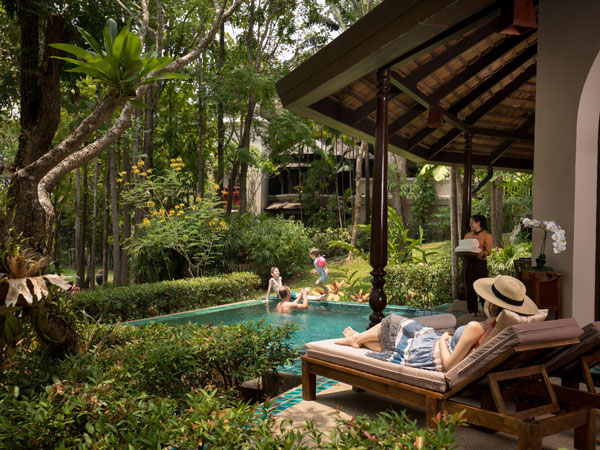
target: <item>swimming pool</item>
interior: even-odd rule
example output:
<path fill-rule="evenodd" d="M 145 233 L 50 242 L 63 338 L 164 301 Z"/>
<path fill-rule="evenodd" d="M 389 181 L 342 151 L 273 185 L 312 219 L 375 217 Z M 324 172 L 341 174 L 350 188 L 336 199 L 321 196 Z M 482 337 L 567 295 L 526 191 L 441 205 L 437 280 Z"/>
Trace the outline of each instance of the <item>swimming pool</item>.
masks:
<path fill-rule="evenodd" d="M 372 311 L 369 305 L 345 302 L 310 301 L 308 310 L 302 311 L 297 311 L 284 315 L 276 312 L 276 301 L 257 300 L 230 305 L 225 305 L 206 309 L 180 313 L 132 322 L 136 325 L 153 322 L 162 322 L 170 324 L 194 323 L 201 324 L 233 324 L 246 321 L 256 321 L 263 319 L 267 324 L 284 325 L 288 323 L 296 323 L 300 329 L 293 335 L 292 342 L 297 348 L 303 348 L 306 343 L 313 341 L 341 337 L 345 327 L 350 326 L 358 331 L 364 331 L 369 323 L 369 315 Z M 439 314 L 441 311 L 424 310 L 416 308 L 401 306 L 389 305 L 384 312 L 387 315 L 395 313 L 410 317 Z"/>

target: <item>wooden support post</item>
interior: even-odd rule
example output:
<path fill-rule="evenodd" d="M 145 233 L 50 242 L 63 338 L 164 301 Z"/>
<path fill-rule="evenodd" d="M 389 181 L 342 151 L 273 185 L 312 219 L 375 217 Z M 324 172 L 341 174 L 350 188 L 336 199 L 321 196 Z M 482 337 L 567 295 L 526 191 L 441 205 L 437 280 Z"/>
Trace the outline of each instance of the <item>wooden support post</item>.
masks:
<path fill-rule="evenodd" d="M 534 420 L 528 419 L 529 420 L 520 421 L 518 425 L 518 442 L 519 450 L 542 450 L 542 438 L 539 423 Z"/>
<path fill-rule="evenodd" d="M 437 425 L 434 420 L 440 411 L 440 401 L 436 398 L 427 396 L 425 401 L 426 419 L 426 426 L 433 429 L 437 429 Z"/>
<path fill-rule="evenodd" d="M 387 181 L 388 137 L 388 106 L 390 86 L 390 68 L 380 68 L 377 73 L 378 88 L 377 103 L 374 170 L 373 185 L 372 216 L 371 229 L 371 248 L 370 261 L 373 268 L 371 272 L 373 276 L 372 283 L 373 287 L 369 302 L 373 312 L 369 317 L 370 321 L 369 328 L 381 322 L 384 316 L 382 312 L 386 308 L 387 300 L 384 290 L 385 276 L 385 267 L 387 263 Z"/>
<path fill-rule="evenodd" d="M 581 450 L 591 450 L 596 448 L 596 409 L 588 409 L 587 412 L 588 419 L 586 424 L 580 427 L 576 427 L 574 430 L 574 448 Z"/>
<path fill-rule="evenodd" d="M 472 133 L 466 133 L 465 138 L 464 172 L 463 191 L 462 216 L 463 221 L 462 225 L 461 234 L 464 237 L 469 230 L 469 223 L 471 215 L 472 176 Z"/>
<path fill-rule="evenodd" d="M 303 400 L 307 401 L 311 401 L 316 400 L 316 373 L 309 373 L 308 363 L 303 360 L 302 363 L 302 392 Z"/>

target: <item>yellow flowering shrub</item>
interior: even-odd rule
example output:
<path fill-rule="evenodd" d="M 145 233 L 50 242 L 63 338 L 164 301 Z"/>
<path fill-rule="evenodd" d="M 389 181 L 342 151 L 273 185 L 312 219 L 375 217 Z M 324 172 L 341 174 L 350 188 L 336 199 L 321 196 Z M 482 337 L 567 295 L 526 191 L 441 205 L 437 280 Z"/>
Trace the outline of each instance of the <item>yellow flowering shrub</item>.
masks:
<path fill-rule="evenodd" d="M 144 171 L 144 163 L 141 159 L 133 168 L 141 177 L 135 187 L 125 194 L 128 202 L 133 206 L 145 210 L 145 216 L 139 227 L 140 233 L 128 245 L 128 249 L 132 256 L 137 257 L 144 254 L 166 251 L 174 251 L 183 257 L 187 266 L 187 276 L 197 276 L 203 274 L 208 266 L 221 256 L 224 235 L 230 228 L 224 218 L 224 211 L 215 191 L 211 190 L 206 198 L 191 195 L 183 187 L 193 186 L 188 173 L 181 170 L 185 167 L 181 158 L 172 158 L 165 174 L 159 176 L 152 173 L 150 169 Z"/>

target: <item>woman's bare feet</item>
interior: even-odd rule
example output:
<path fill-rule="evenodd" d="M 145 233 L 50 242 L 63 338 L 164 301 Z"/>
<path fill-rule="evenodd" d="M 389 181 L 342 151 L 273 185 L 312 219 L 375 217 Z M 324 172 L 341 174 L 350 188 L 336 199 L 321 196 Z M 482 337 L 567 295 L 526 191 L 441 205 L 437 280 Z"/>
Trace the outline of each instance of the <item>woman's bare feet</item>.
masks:
<path fill-rule="evenodd" d="M 360 348 L 360 346 L 356 341 L 356 337 L 358 333 L 356 335 L 349 337 L 345 337 L 345 338 L 334 341 L 335 344 L 342 345 L 350 346 L 354 348 Z"/>
<path fill-rule="evenodd" d="M 355 335 L 359 334 L 359 333 L 349 326 L 345 328 L 343 332 L 344 337 L 349 338 Z"/>

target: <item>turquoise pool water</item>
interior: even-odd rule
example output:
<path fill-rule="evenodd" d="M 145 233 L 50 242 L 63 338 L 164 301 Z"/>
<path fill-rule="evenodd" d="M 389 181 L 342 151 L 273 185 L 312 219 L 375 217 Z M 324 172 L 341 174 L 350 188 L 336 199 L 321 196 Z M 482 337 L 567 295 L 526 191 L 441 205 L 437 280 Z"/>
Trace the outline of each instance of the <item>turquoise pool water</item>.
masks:
<path fill-rule="evenodd" d="M 276 301 L 272 300 L 268 302 L 261 300 L 232 305 L 228 305 L 139 321 L 134 324 L 154 322 L 163 322 L 171 324 L 191 323 L 204 324 L 232 324 L 250 320 L 255 321 L 262 319 L 268 324 L 283 325 L 289 323 L 295 323 L 300 327 L 291 340 L 299 348 L 303 348 L 305 343 L 317 340 L 341 337 L 345 327 L 350 326 L 359 331 L 365 330 L 369 322 L 370 306 L 361 304 L 341 302 L 311 301 L 307 311 L 296 311 L 290 314 L 283 315 L 276 312 Z M 400 306 L 388 306 L 384 312 L 387 316 L 393 312 L 409 317 L 437 314 L 440 312 Z"/>

